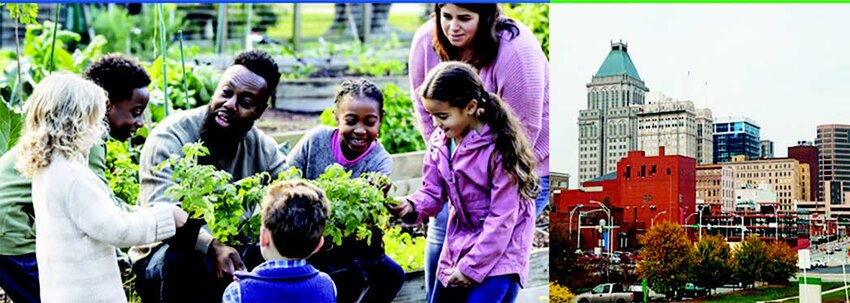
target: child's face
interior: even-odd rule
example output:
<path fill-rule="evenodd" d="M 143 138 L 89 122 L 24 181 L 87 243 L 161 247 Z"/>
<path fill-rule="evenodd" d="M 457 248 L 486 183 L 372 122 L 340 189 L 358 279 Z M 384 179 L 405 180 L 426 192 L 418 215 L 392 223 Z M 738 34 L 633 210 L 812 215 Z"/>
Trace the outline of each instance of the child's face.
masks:
<path fill-rule="evenodd" d="M 109 131 L 112 138 L 121 141 L 125 141 L 142 126 L 142 115 L 149 101 L 149 93 L 146 87 L 135 89 L 130 99 L 118 101 L 114 103 L 110 100 L 107 106 L 107 111 L 106 115 L 110 127 Z"/>
<path fill-rule="evenodd" d="M 474 114 L 477 107 L 477 101 L 473 100 L 467 104 L 465 108 L 453 107 L 447 102 L 431 99 L 423 98 L 423 104 L 427 112 L 432 116 L 434 127 L 442 129 L 448 138 L 457 140 L 466 135 L 473 124 L 477 122 L 476 118 Z"/>
<path fill-rule="evenodd" d="M 359 98 L 345 97 L 338 105 L 336 109 L 336 117 L 343 149 L 358 156 L 367 150 L 368 148 L 377 137 L 380 129 L 381 109 L 377 101 L 367 98 Z"/>

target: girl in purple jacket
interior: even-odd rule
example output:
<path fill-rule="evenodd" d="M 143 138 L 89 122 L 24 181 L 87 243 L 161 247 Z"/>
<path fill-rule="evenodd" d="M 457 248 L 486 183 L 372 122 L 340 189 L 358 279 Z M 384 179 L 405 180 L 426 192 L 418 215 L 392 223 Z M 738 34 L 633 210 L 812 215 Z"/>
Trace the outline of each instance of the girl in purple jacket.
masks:
<path fill-rule="evenodd" d="M 424 106 L 432 118 L 435 129 L 429 140 L 429 150 L 425 157 L 423 188 L 409 196 L 406 203 L 392 209 L 408 223 L 416 223 L 427 217 L 436 215 L 446 202 L 450 204 L 446 238 L 437 268 L 438 281 L 430 302 L 513 302 L 526 279 L 534 225 L 534 200 L 539 189 L 539 182 L 535 170 L 535 155 L 519 121 L 499 97 L 486 91 L 481 80 L 473 67 L 465 63 L 444 61 L 429 72 L 418 91 Z"/>

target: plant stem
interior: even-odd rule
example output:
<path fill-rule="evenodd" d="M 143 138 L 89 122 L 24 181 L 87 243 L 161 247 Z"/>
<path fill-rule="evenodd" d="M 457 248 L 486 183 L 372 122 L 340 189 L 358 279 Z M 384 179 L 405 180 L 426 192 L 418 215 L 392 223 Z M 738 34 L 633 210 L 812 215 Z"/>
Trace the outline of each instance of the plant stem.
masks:
<path fill-rule="evenodd" d="M 54 23 L 53 31 L 52 36 L 52 43 L 50 55 L 50 59 L 48 67 L 48 70 L 51 74 L 54 70 L 54 55 L 56 44 L 56 39 L 58 28 L 58 21 L 59 15 L 61 8 L 61 3 L 57 3 L 57 7 L 55 8 Z"/>
<path fill-rule="evenodd" d="M 170 113 L 170 102 L 168 94 L 166 58 L 167 49 L 165 29 L 165 25 L 164 4 L 158 4 L 159 14 L 160 39 L 160 43 L 161 51 L 160 49 L 162 72 L 162 80 L 164 97 L 165 107 L 165 116 L 168 116 Z"/>
<path fill-rule="evenodd" d="M 183 38 L 183 33 L 181 29 L 178 32 L 180 52 L 181 64 L 182 68 L 183 80 L 183 87 L 185 96 L 184 107 L 186 109 L 191 109 L 190 98 L 189 98 L 187 81 L 185 63 L 184 57 Z"/>
<path fill-rule="evenodd" d="M 18 81 L 17 80 L 18 88 L 18 93 L 13 95 L 10 99 L 10 103 L 14 106 L 14 105 L 23 102 L 14 102 L 15 99 L 14 96 L 17 96 L 19 100 L 23 94 L 22 72 L 21 59 L 21 55 L 19 38 L 18 27 L 18 20 L 19 19 L 15 18 L 14 23 L 14 30 L 16 46 L 16 53 Z"/>

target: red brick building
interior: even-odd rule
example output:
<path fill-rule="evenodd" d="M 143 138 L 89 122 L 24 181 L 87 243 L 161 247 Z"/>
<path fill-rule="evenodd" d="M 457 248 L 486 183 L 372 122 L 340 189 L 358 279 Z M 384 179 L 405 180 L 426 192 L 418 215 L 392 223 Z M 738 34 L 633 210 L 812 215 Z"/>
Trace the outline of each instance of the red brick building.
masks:
<path fill-rule="evenodd" d="M 696 159 L 675 155 L 665 155 L 663 146 L 657 156 L 645 156 L 644 151 L 632 151 L 618 162 L 616 172 L 582 183 L 582 189 L 563 191 L 556 194 L 554 200 L 555 212 L 550 215 L 555 222 L 567 222 L 571 211 L 579 204 L 583 205 L 573 217 L 573 232 L 578 226 L 578 213 L 591 211 L 599 207 L 589 202 L 596 201 L 606 202 L 611 211 L 614 226 L 611 241 L 614 250 L 632 250 L 638 247 L 637 242 L 653 222 L 670 221 L 681 224 L 687 216 L 695 212 Z M 582 249 L 591 249 L 599 245 L 601 236 L 598 229 L 600 219 L 607 217 L 604 212 L 596 211 L 581 219 L 582 231 L 580 245 Z M 586 228 L 592 226 L 597 228 Z"/>
<path fill-rule="evenodd" d="M 788 157 L 797 160 L 801 163 L 809 164 L 810 184 L 810 201 L 818 201 L 819 191 L 819 187 L 818 183 L 819 177 L 819 171 L 818 167 L 819 153 L 818 148 L 805 141 L 799 142 L 797 146 L 788 147 Z"/>

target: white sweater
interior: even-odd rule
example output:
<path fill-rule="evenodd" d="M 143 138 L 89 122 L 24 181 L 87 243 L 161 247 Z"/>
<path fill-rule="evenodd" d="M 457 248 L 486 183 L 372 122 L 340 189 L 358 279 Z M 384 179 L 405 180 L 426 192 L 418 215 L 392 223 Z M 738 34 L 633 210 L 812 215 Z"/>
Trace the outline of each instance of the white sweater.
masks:
<path fill-rule="evenodd" d="M 36 239 L 36 252 L 39 273 L 40 293 L 43 302 L 126 302 L 115 252 L 115 246 L 123 247 L 149 243 L 169 238 L 176 233 L 172 210 L 168 207 L 141 208 L 132 213 L 123 211 L 112 202 L 107 186 L 85 165 L 83 160 L 71 161 L 58 154 L 53 157 L 51 164 L 34 175 L 32 195 L 35 215 Z"/>

